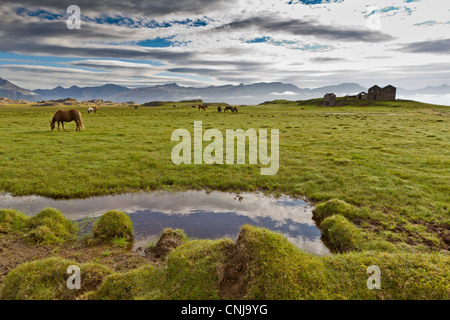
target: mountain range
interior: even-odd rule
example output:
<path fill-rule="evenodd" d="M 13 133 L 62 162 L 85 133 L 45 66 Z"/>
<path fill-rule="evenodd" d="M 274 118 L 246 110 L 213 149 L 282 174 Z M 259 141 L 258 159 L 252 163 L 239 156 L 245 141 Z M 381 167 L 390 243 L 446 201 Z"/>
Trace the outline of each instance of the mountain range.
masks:
<path fill-rule="evenodd" d="M 102 86 L 86 87 L 73 86 L 69 88 L 57 87 L 53 89 L 39 89 L 31 91 L 17 86 L 7 80 L 0 78 L 0 97 L 6 97 L 12 99 L 22 99 L 30 101 L 53 100 L 68 98 L 74 98 L 80 101 L 99 99 L 106 101 L 121 102 L 133 101 L 137 103 L 143 103 L 151 101 L 176 101 L 192 99 L 201 99 L 206 102 L 224 102 L 232 104 L 255 104 L 276 99 L 301 100 L 322 97 L 327 93 L 334 93 L 339 96 L 353 95 L 363 91 L 367 92 L 367 88 L 363 87 L 356 83 L 345 83 L 312 89 L 306 88 L 300 88 L 292 84 L 277 82 L 233 85 L 211 86 L 199 88 L 195 87 L 183 87 L 175 83 L 136 88 L 130 88 L 113 84 L 106 84 Z M 397 88 L 397 94 L 402 96 L 427 95 L 441 95 L 450 94 L 450 86 L 444 84 L 440 86 L 431 86 L 418 90 L 406 90 L 401 88 Z"/>

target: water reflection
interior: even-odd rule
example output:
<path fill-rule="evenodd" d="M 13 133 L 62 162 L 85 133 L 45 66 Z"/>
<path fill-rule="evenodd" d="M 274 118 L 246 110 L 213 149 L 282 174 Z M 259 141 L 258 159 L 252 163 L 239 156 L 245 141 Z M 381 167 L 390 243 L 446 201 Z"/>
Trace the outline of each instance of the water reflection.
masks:
<path fill-rule="evenodd" d="M 97 217 L 109 210 L 120 210 L 126 212 L 132 220 L 135 228 L 135 246 L 145 246 L 148 242 L 157 240 L 163 228 L 169 227 L 183 229 L 188 236 L 195 238 L 210 238 L 226 237 L 235 238 L 243 224 L 248 224 L 264 227 L 281 233 L 298 247 L 310 252 L 321 255 L 330 252 L 320 240 L 321 234 L 312 219 L 312 206 L 308 205 L 305 201 L 284 196 L 278 198 L 265 196 L 261 194 L 249 193 L 234 194 L 222 192 L 187 191 L 177 193 L 161 192 L 137 193 L 69 200 L 54 200 L 38 196 L 20 197 L 13 197 L 7 194 L 0 194 L 0 208 L 14 208 L 30 215 L 35 214 L 46 207 L 56 208 L 72 219 L 91 218 Z"/>

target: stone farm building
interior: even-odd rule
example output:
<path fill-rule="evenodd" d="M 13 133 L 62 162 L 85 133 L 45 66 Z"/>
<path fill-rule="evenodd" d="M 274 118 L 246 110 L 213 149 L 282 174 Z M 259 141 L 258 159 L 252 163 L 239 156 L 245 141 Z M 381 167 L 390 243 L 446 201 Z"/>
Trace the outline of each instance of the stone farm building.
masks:
<path fill-rule="evenodd" d="M 331 107 L 336 106 L 336 95 L 333 93 L 326 93 L 324 97 L 324 106 L 329 106 Z"/>
<path fill-rule="evenodd" d="M 386 101 L 395 100 L 396 98 L 396 89 L 394 86 L 390 85 L 386 86 L 387 87 L 382 88 L 376 85 L 368 89 L 367 98 L 369 100 L 379 100 Z M 363 99 L 363 94 L 365 93 L 361 93 L 357 96 L 358 98 L 359 99 Z"/>
<path fill-rule="evenodd" d="M 368 98 L 368 94 L 366 92 L 362 92 L 358 94 L 357 93 L 356 98 L 359 100 L 367 100 Z"/>

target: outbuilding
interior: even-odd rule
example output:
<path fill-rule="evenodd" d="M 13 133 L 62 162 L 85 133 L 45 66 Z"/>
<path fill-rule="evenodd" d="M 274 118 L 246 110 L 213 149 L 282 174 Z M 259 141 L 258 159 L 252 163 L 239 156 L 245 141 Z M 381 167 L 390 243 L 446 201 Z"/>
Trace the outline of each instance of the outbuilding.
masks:
<path fill-rule="evenodd" d="M 327 106 L 332 107 L 336 106 L 336 95 L 333 93 L 326 93 L 324 97 L 324 106 Z"/>

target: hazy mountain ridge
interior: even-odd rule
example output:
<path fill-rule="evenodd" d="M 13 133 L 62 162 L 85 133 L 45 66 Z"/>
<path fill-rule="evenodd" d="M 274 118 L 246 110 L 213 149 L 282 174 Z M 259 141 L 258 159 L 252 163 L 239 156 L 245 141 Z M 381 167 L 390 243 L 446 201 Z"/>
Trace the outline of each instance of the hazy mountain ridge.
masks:
<path fill-rule="evenodd" d="M 213 86 L 203 87 L 183 87 L 175 83 L 137 88 L 130 88 L 113 84 L 107 84 L 100 86 L 85 87 L 73 86 L 69 88 L 58 87 L 51 89 L 39 89 L 32 91 L 21 88 L 6 80 L 0 78 L 0 96 L 12 99 L 23 99 L 31 101 L 50 100 L 73 98 L 82 101 L 97 99 L 102 99 L 106 101 L 121 102 L 134 101 L 138 103 L 143 103 L 151 101 L 177 101 L 191 99 L 201 99 L 206 102 L 221 101 L 232 104 L 256 104 L 266 101 L 279 99 L 300 100 L 322 97 L 326 93 L 334 93 L 339 96 L 353 95 L 363 91 L 367 92 L 367 88 L 363 87 L 356 83 L 346 83 L 316 88 L 300 88 L 292 84 L 279 82 L 265 82 L 249 84 Z M 398 87 L 397 93 L 402 96 L 427 95 L 443 95 L 450 94 L 450 86 L 445 84 L 440 86 L 430 86 L 417 90 L 406 90 Z"/>
<path fill-rule="evenodd" d="M 0 78 L 0 97 L 4 97 L 7 98 L 20 100 L 21 99 L 34 101 L 36 98 L 37 94 L 28 90 L 19 87 L 5 79 Z"/>

